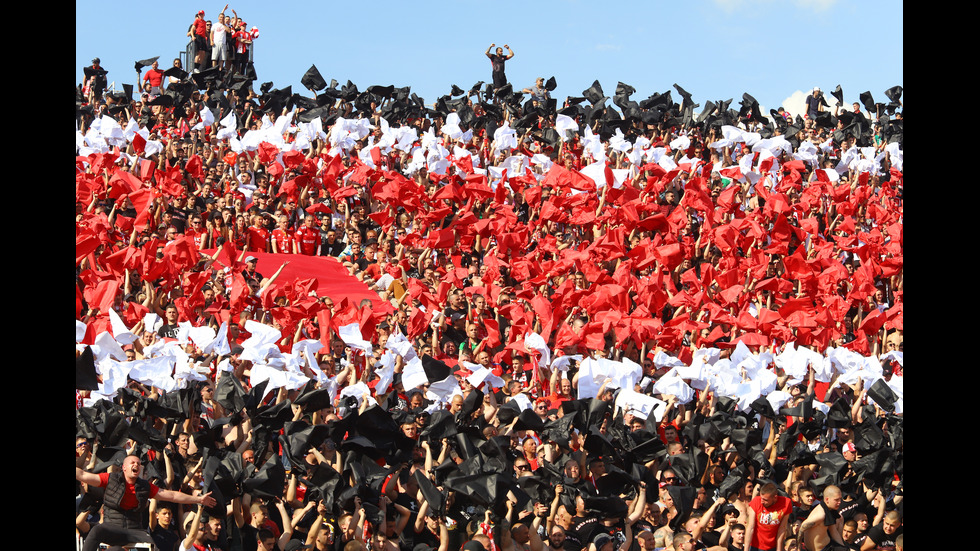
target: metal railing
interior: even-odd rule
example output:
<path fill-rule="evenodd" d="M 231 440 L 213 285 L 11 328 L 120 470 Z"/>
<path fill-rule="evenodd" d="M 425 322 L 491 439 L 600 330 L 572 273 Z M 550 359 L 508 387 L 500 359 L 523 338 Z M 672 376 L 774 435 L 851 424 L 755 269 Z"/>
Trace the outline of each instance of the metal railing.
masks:
<path fill-rule="evenodd" d="M 180 52 L 178 57 L 181 61 L 181 66 L 185 68 L 190 67 L 197 53 L 195 41 L 192 38 L 188 43 L 183 51 Z M 255 41 L 248 47 L 248 62 L 254 62 L 254 53 Z"/>

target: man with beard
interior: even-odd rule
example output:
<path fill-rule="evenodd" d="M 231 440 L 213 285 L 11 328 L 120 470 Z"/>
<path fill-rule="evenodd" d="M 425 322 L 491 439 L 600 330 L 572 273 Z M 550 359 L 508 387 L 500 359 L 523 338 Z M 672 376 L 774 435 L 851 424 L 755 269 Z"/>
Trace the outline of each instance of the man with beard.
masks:
<path fill-rule="evenodd" d="M 566 534 L 564 528 L 561 526 L 556 524 L 551 528 L 547 539 L 544 543 L 543 548 L 544 551 L 565 551 Z"/>

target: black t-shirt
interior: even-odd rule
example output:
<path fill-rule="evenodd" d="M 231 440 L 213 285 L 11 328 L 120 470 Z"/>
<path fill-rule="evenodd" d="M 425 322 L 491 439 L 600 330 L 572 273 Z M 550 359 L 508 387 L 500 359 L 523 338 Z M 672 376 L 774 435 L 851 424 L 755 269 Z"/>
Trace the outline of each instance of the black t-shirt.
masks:
<path fill-rule="evenodd" d="M 462 304 L 458 309 L 452 306 L 447 306 L 443 313 L 448 318 L 452 319 L 454 315 L 463 317 L 467 317 L 466 316 L 468 312 L 467 308 L 465 304 Z"/>
<path fill-rule="evenodd" d="M 361 235 L 363 241 L 367 241 L 367 232 L 372 229 L 379 230 L 379 227 L 370 219 L 366 218 L 361 220 L 357 224 L 358 230 Z"/>
<path fill-rule="evenodd" d="M 793 508 L 793 513 L 794 517 L 805 520 L 813 510 L 813 506 L 809 507 L 795 506 Z"/>
<path fill-rule="evenodd" d="M 885 534 L 882 523 L 873 527 L 868 530 L 867 537 L 873 541 L 876 545 L 875 550 L 892 551 L 896 549 L 896 538 L 903 533 L 903 527 L 901 526 L 892 534 Z"/>
<path fill-rule="evenodd" d="M 819 113 L 820 98 L 815 97 L 811 94 L 812 95 L 807 96 L 805 103 L 806 105 L 808 117 L 812 119 L 816 117 Z"/>
<path fill-rule="evenodd" d="M 193 196 L 193 200 L 194 210 L 199 212 L 203 212 L 207 209 L 206 203 L 207 199 L 211 196 L 204 196 L 199 195 Z"/>
<path fill-rule="evenodd" d="M 839 511 L 841 516 L 845 521 L 853 518 L 857 513 L 862 512 L 867 513 L 869 504 L 865 495 L 862 492 L 856 499 L 849 501 L 842 501 Z M 875 512 L 872 512 L 871 517 L 873 518 Z"/>
<path fill-rule="evenodd" d="M 598 516 L 576 517 L 572 518 L 571 525 L 566 531 L 566 542 L 564 548 L 568 551 L 579 551 L 587 547 L 591 543 L 594 536 L 601 528 L 601 520 Z"/>
<path fill-rule="evenodd" d="M 177 338 L 177 334 L 179 329 L 179 326 L 175 324 L 164 324 L 159 328 L 158 332 L 158 336 L 162 338 Z"/>
<path fill-rule="evenodd" d="M 405 540 L 410 539 L 412 547 L 416 546 L 421 543 L 437 549 L 440 546 L 439 535 L 430 531 L 427 524 L 422 528 L 421 532 L 415 532 L 413 527 L 407 527 L 407 529 L 403 531 L 401 540 L 403 549 Z"/>
<path fill-rule="evenodd" d="M 335 239 L 333 244 L 329 243 L 327 239 L 327 232 L 321 231 L 321 245 L 320 256 L 326 256 L 339 257 L 340 255 L 346 247 L 345 243 L 339 239 Z"/>
<path fill-rule="evenodd" d="M 171 208 L 172 224 L 176 229 L 178 233 L 185 233 L 188 219 L 188 209 Z"/>
<path fill-rule="evenodd" d="M 176 551 L 180 538 L 177 532 L 173 529 L 165 529 L 158 525 L 151 533 L 154 543 L 160 551 Z"/>
<path fill-rule="evenodd" d="M 839 511 L 830 508 L 823 502 L 819 502 L 818 506 L 822 508 L 824 513 L 823 526 L 831 526 L 835 524 L 840 517 Z"/>
<path fill-rule="evenodd" d="M 443 521 L 448 523 L 447 529 L 449 545 L 449 549 L 460 549 L 466 540 L 466 525 L 470 520 L 458 510 L 453 510 L 456 508 L 451 508 L 449 512 L 448 518 Z"/>
<path fill-rule="evenodd" d="M 656 531 L 660 526 L 655 526 L 650 522 L 641 518 L 632 527 L 633 540 L 629 548 L 629 551 L 639 551 L 640 549 L 637 536 L 641 532 L 645 530 L 649 531 L 652 533 Z"/>
<path fill-rule="evenodd" d="M 250 524 L 246 524 L 240 529 L 241 533 L 241 543 L 243 551 L 256 551 L 258 547 L 258 541 L 257 541 L 259 529 L 254 527 Z"/>
<path fill-rule="evenodd" d="M 349 261 L 357 267 L 357 271 L 360 272 L 366 270 L 366 269 L 370 263 L 362 253 L 358 253 L 356 256 L 352 254 L 345 258 L 346 261 Z"/>
<path fill-rule="evenodd" d="M 490 58 L 491 60 L 492 70 L 494 73 L 503 74 L 505 70 L 505 66 L 506 56 L 503 55 L 491 54 Z"/>

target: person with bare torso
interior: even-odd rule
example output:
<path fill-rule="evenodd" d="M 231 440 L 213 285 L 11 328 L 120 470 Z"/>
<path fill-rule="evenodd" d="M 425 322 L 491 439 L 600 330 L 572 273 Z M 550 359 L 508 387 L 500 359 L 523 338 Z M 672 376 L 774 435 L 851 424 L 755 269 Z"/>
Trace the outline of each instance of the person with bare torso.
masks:
<path fill-rule="evenodd" d="M 840 488 L 830 485 L 823 491 L 823 500 L 810 513 L 800 528 L 807 550 L 812 551 L 820 551 L 826 549 L 847 548 L 841 536 L 843 521 L 838 511 L 842 500 Z"/>

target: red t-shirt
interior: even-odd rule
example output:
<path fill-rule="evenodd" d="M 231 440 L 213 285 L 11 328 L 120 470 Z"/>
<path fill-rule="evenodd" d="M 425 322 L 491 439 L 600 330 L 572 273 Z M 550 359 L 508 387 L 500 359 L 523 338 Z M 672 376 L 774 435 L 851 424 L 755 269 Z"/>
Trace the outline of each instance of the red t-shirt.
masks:
<path fill-rule="evenodd" d="M 185 233 L 185 236 L 190 237 L 194 241 L 195 245 L 198 249 L 203 249 L 208 234 L 206 230 L 198 232 L 192 229 L 188 229 Z"/>
<path fill-rule="evenodd" d="M 755 511 L 756 523 L 754 534 L 750 545 L 762 549 L 775 549 L 779 527 L 784 517 L 792 514 L 792 503 L 790 499 L 782 496 L 777 496 L 771 508 L 767 508 L 762 504 L 761 496 L 757 496 L 750 501 L 749 506 Z"/>
<path fill-rule="evenodd" d="M 137 507 L 138 503 L 135 492 L 135 486 L 125 481 L 125 489 L 123 497 L 120 503 L 120 507 L 125 510 L 133 509 Z M 109 473 L 99 473 L 100 482 L 99 487 L 104 487 L 107 485 L 109 478 Z M 151 483 L 150 488 L 149 498 L 154 498 L 159 490 L 158 487 Z"/>
<path fill-rule="evenodd" d="M 299 247 L 299 252 L 304 255 L 314 256 L 319 249 L 320 245 L 320 233 L 318 229 L 302 226 L 296 231 L 294 235 Z"/>
<path fill-rule="evenodd" d="M 365 275 L 377 281 L 383 274 L 380 265 L 376 263 L 370 263 L 364 271 Z"/>
<path fill-rule="evenodd" d="M 194 19 L 194 30 L 195 34 L 202 37 L 206 37 L 207 23 L 203 18 L 201 19 Z"/>
<path fill-rule="evenodd" d="M 163 72 L 158 69 L 149 69 L 145 76 L 143 80 L 149 82 L 152 87 L 160 87 L 162 82 Z"/>
<path fill-rule="evenodd" d="M 267 229 L 251 226 L 247 228 L 248 236 L 248 251 L 264 252 L 268 252 L 270 244 L 270 235 Z"/>

